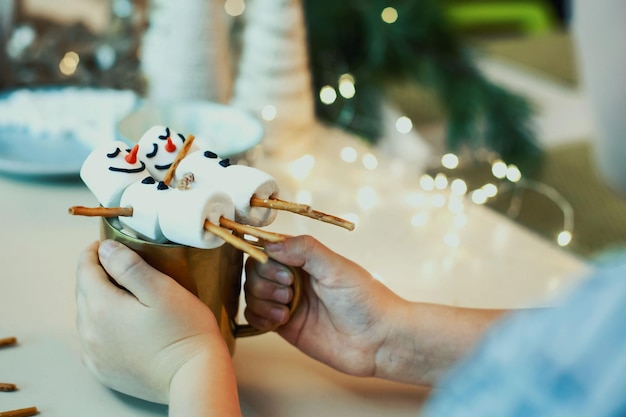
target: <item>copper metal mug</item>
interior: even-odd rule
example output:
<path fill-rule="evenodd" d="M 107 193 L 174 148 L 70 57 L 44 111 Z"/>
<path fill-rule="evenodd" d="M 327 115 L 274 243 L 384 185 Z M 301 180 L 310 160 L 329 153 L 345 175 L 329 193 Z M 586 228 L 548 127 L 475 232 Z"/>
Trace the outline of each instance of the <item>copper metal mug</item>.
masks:
<path fill-rule="evenodd" d="M 111 239 L 122 243 L 136 252 L 151 266 L 174 279 L 206 304 L 214 313 L 223 336 L 232 355 L 234 351 L 236 338 L 253 336 L 268 332 L 259 330 L 247 324 L 239 324 L 236 320 L 238 314 L 243 270 L 243 252 L 228 244 L 212 249 L 202 249 L 176 244 L 160 244 L 149 242 L 126 235 L 112 224 L 112 220 L 103 218 L 101 222 L 101 239 Z M 294 275 L 294 294 L 290 307 L 291 314 L 297 308 L 300 298 L 302 279 L 298 269 L 290 268 Z"/>

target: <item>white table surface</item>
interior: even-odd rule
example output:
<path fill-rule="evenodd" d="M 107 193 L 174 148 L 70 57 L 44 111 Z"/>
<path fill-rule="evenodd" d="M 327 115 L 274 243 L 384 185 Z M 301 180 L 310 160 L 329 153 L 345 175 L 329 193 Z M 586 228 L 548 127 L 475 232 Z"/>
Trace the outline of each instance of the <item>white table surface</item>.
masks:
<path fill-rule="evenodd" d="M 283 212 L 269 229 L 291 234 L 309 233 L 341 253 L 362 264 L 400 295 L 408 299 L 465 306 L 514 308 L 549 303 L 553 297 L 578 280 L 586 267 L 582 261 L 493 211 L 466 201 L 459 215 L 445 207 L 437 208 L 432 203 L 433 192 L 421 192 L 415 174 L 401 176 L 397 163 L 379 155 L 377 170 L 366 170 L 359 162 L 347 163 L 339 159 L 339 150 L 346 146 L 354 147 L 360 157 L 370 151 L 359 141 L 338 131 L 322 131 L 316 138 L 309 157 L 297 163 L 266 161 L 259 166 L 276 176 L 287 199 L 309 199 L 315 208 L 340 216 L 358 216 L 358 228 L 353 232 Z M 0 381 L 18 384 L 20 391 L 0 394 L 0 411 L 36 405 L 45 417 L 60 416 L 166 416 L 167 408 L 140 401 L 112 392 L 98 383 L 81 363 L 79 344 L 75 329 L 74 277 L 76 258 L 85 245 L 98 238 L 98 219 L 68 216 L 69 205 L 96 205 L 94 197 L 81 182 L 46 182 L 0 176 L 0 213 L 4 223 L 0 239 L 0 337 L 17 336 L 19 345 L 0 350 Z M 236 342 L 235 360 L 243 409 L 246 416 L 415 416 L 428 393 L 424 389 L 383 381 L 348 377 L 307 358 L 272 333 Z M 313 158 L 315 163 L 307 178 L 298 181 L 289 172 Z"/>

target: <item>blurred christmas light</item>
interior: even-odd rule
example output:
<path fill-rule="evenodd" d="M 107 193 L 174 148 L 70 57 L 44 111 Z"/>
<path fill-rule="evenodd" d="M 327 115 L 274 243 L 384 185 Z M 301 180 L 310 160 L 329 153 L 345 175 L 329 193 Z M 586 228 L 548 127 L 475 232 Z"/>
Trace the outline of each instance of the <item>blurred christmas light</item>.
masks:
<path fill-rule="evenodd" d="M 572 235 L 571 232 L 567 231 L 563 231 L 561 232 L 560 232 L 557 238 L 557 242 L 559 245 L 563 247 L 569 245 L 572 239 Z"/>
<path fill-rule="evenodd" d="M 319 96 L 322 103 L 328 105 L 332 104 L 336 101 L 337 97 L 337 94 L 335 90 L 332 86 L 326 85 L 327 86 L 323 86 L 320 90 Z"/>
<path fill-rule="evenodd" d="M 421 176 L 419 181 L 420 183 L 421 188 L 426 191 L 430 191 L 433 190 L 435 185 L 433 177 L 427 174 L 425 174 Z"/>
<path fill-rule="evenodd" d="M 61 60 L 59 64 L 59 69 L 63 75 L 70 76 L 74 74 L 77 68 L 80 61 L 80 57 L 76 52 L 72 51 L 68 51 Z"/>
<path fill-rule="evenodd" d="M 496 196 L 498 192 L 497 186 L 491 183 L 487 183 L 489 184 L 486 184 L 481 187 L 484 191 L 486 193 L 487 197 L 492 198 Z"/>
<path fill-rule="evenodd" d="M 441 160 L 442 166 L 443 166 L 448 169 L 454 169 L 458 167 L 459 163 L 459 159 L 456 155 L 451 153 L 448 153 L 443 155 Z"/>
<path fill-rule="evenodd" d="M 377 157 L 373 154 L 372 153 L 368 153 L 363 156 L 362 161 L 363 165 L 366 169 L 371 171 L 376 169 L 378 165 L 378 161 Z"/>
<path fill-rule="evenodd" d="M 263 119 L 267 121 L 271 121 L 275 119 L 277 115 L 277 110 L 275 106 L 270 104 L 267 105 L 263 107 L 261 115 Z"/>
<path fill-rule="evenodd" d="M 459 236 L 455 233 L 449 233 L 444 236 L 444 241 L 449 247 L 454 248 L 458 247 L 460 244 L 460 240 Z"/>
<path fill-rule="evenodd" d="M 340 155 L 342 160 L 346 162 L 351 163 L 355 162 L 358 156 L 357 152 L 354 148 L 350 147 L 344 147 L 341 151 Z"/>
<path fill-rule="evenodd" d="M 503 179 L 506 177 L 507 171 L 507 164 L 503 162 L 505 161 L 500 160 L 496 160 L 492 165 L 491 170 L 493 176 L 499 179 Z"/>
<path fill-rule="evenodd" d="M 471 194 L 471 199 L 473 203 L 481 205 L 486 203 L 488 198 L 484 190 L 480 189 L 476 190 L 474 190 Z"/>
<path fill-rule="evenodd" d="M 425 226 L 428 222 L 430 216 L 428 212 L 427 211 L 423 211 L 418 213 L 417 213 L 411 218 L 411 222 L 412 226 L 417 227 Z"/>
<path fill-rule="evenodd" d="M 461 179 L 454 179 L 451 184 L 450 187 L 453 194 L 458 196 L 462 196 L 466 194 L 468 189 L 467 185 L 465 181 Z"/>
<path fill-rule="evenodd" d="M 437 173 L 434 180 L 434 186 L 439 190 L 444 190 L 448 185 L 448 180 L 447 176 L 443 173 Z"/>
<path fill-rule="evenodd" d="M 226 0 L 224 6 L 226 13 L 234 17 L 242 15 L 245 9 L 245 4 L 243 0 Z"/>
<path fill-rule="evenodd" d="M 398 13 L 396 9 L 392 7 L 387 7 L 382 11 L 381 16 L 382 20 L 386 23 L 390 24 L 396 22 L 398 18 Z"/>
<path fill-rule="evenodd" d="M 411 119 L 405 116 L 400 116 L 397 120 L 395 125 L 396 129 L 399 133 L 406 134 L 410 132 L 412 130 L 413 126 Z"/>
<path fill-rule="evenodd" d="M 354 78 L 351 74 L 342 74 L 339 80 L 339 92 L 341 96 L 347 99 L 353 98 L 356 94 L 356 90 Z"/>
<path fill-rule="evenodd" d="M 290 163 L 289 167 L 289 171 L 293 178 L 297 180 L 302 180 L 306 179 L 315 165 L 315 159 L 312 155 L 308 154 L 297 159 Z"/>
<path fill-rule="evenodd" d="M 509 181 L 514 182 L 518 182 L 520 181 L 522 177 L 521 173 L 519 169 L 516 165 L 510 164 L 507 168 L 506 173 L 506 177 Z"/>

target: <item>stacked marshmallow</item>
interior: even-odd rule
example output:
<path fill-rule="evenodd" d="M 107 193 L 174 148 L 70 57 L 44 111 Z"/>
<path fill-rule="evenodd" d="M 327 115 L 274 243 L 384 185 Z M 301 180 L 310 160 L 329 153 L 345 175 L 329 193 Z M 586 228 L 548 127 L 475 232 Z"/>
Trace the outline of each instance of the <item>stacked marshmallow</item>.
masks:
<path fill-rule="evenodd" d="M 252 167 L 233 165 L 209 151 L 203 151 L 193 143 L 187 156 L 180 161 L 173 184 L 192 173 L 194 178 L 184 189 L 169 186 L 162 181 L 183 145 L 185 137 L 164 126 L 154 126 L 145 133 L 134 148 L 130 149 L 124 142 L 114 141 L 105 143 L 95 148 L 83 163 L 80 176 L 103 207 L 133 207 L 133 216 L 118 218 L 124 229 L 143 239 L 157 243 L 171 242 L 202 248 L 213 248 L 225 243 L 222 239 L 204 229 L 205 220 L 219 226 L 221 217 L 254 226 L 266 226 L 274 220 L 276 212 L 268 208 L 250 206 L 251 197 L 267 198 L 277 197 L 279 189 L 275 180 L 266 173 Z"/>

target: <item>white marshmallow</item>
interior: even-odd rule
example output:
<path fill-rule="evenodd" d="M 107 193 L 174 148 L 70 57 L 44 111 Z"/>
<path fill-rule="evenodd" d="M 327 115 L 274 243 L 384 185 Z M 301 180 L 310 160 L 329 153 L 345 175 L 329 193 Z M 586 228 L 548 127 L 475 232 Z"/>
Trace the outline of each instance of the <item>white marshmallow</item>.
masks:
<path fill-rule="evenodd" d="M 151 175 L 158 181 L 162 181 L 165 175 L 171 166 L 177 155 L 180 151 L 186 139 L 183 135 L 165 126 L 158 125 L 151 128 L 143 134 L 139 141 L 139 158 L 146 164 L 146 168 Z M 194 142 L 188 152 L 193 152 L 199 149 Z"/>
<path fill-rule="evenodd" d="M 133 207 L 133 216 L 120 216 L 119 221 L 125 228 L 130 230 L 139 237 L 145 240 L 162 243 L 168 240 L 164 235 L 159 224 L 158 211 L 164 200 L 168 198 L 172 190 L 162 182 L 156 182 L 153 177 L 148 177 L 141 181 L 138 181 L 128 186 L 121 196 L 120 207 Z"/>
<path fill-rule="evenodd" d="M 148 174 L 144 163 L 137 158 L 133 162 L 130 157 L 128 145 L 120 141 L 110 141 L 102 144 L 95 148 L 85 160 L 81 166 L 80 177 L 98 200 L 103 207 L 115 207 L 119 206 L 121 195 L 128 185 L 145 178 Z"/>
<path fill-rule="evenodd" d="M 162 200 L 158 215 L 161 229 L 165 237 L 173 242 L 193 247 L 210 249 L 220 246 L 224 243 L 222 239 L 204 229 L 204 223 L 206 219 L 212 223 L 219 226 L 221 217 L 234 219 L 234 206 L 229 196 L 225 193 L 196 186 L 185 190 L 173 189 L 168 192 L 167 198 Z"/>
<path fill-rule="evenodd" d="M 195 182 L 200 186 L 207 186 L 225 192 L 230 195 L 235 207 L 235 220 L 240 223 L 260 227 L 268 225 L 273 222 L 277 214 L 276 210 L 263 207 L 254 207 L 250 205 L 251 197 L 257 197 L 263 199 L 278 197 L 279 187 L 275 179 L 264 171 L 252 167 L 241 165 L 230 165 L 228 160 L 222 160 L 210 151 L 200 151 L 189 155 L 182 160 L 178 166 L 177 171 L 181 176 L 189 172 L 193 173 Z"/>

